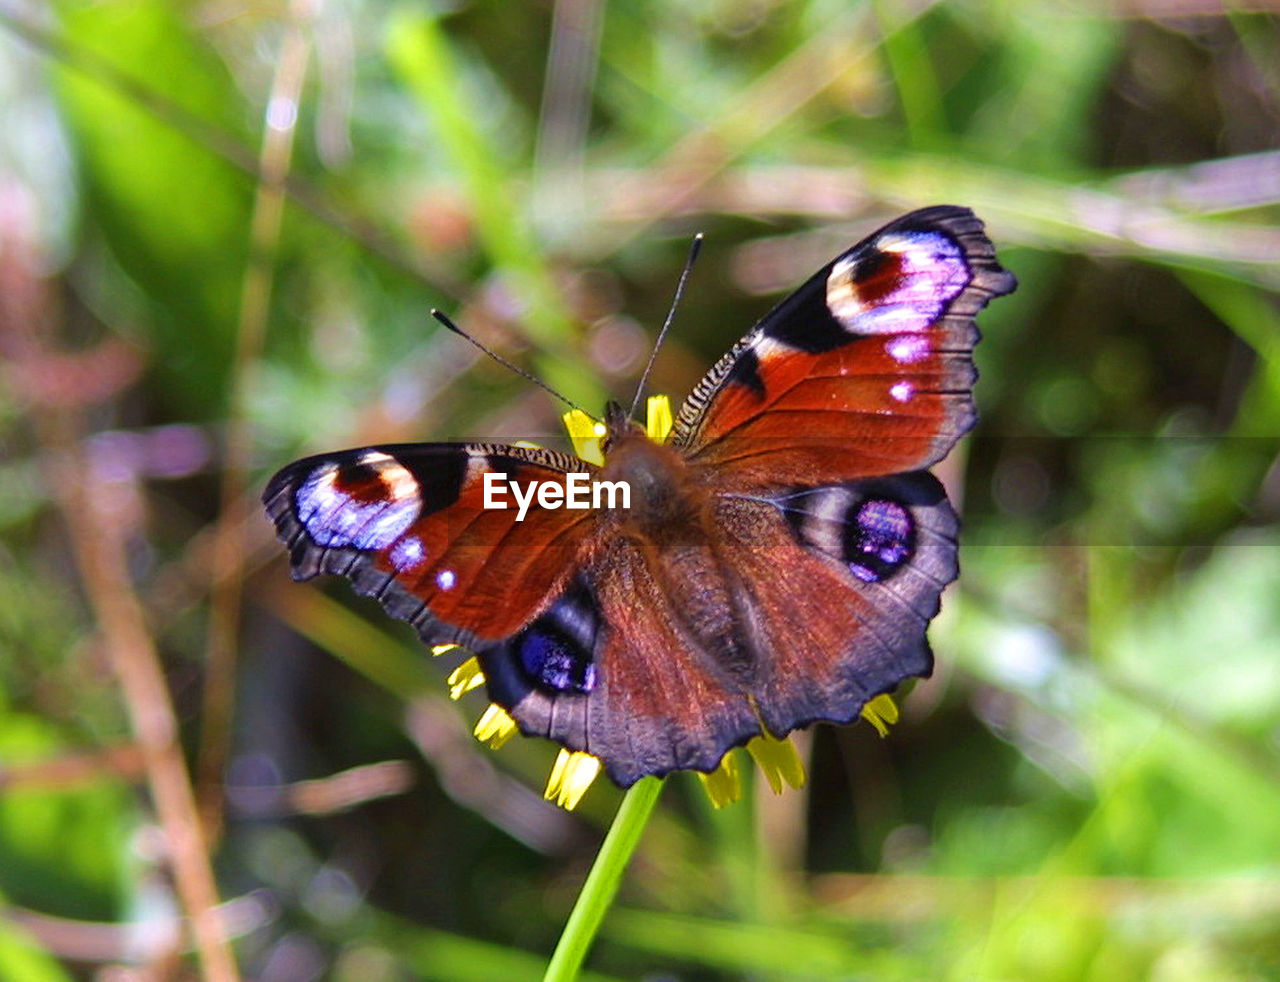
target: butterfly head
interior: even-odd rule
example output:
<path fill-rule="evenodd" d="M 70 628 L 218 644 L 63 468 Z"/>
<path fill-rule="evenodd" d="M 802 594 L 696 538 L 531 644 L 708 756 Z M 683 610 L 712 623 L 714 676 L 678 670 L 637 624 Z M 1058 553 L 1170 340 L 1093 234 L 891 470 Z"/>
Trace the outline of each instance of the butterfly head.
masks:
<path fill-rule="evenodd" d="M 618 401 L 610 400 L 605 407 L 604 419 L 606 430 L 602 443 L 602 449 L 606 455 L 628 438 L 645 437 L 645 429 L 630 417 L 625 408 Z"/>

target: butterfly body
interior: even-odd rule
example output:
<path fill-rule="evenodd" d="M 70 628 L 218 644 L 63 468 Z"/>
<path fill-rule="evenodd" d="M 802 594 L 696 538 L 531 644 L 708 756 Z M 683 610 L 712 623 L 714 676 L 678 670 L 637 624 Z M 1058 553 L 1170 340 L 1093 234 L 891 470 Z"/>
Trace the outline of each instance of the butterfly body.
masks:
<path fill-rule="evenodd" d="M 657 538 L 687 530 L 691 532 L 697 527 L 708 504 L 708 491 L 691 482 L 685 459 L 676 449 L 650 440 L 639 426 L 632 424 L 616 435 L 610 433 L 604 444 L 605 463 L 601 470 L 601 480 L 625 483 L 630 490 L 630 507 L 614 515 L 620 532 Z"/>
<path fill-rule="evenodd" d="M 1014 288 L 970 211 L 942 205 L 905 216 L 843 253 L 770 313 L 712 368 L 681 407 L 669 438 L 657 443 L 613 404 L 606 410 L 602 465 L 525 446 L 420 444 L 369 448 L 307 458 L 279 472 L 263 497 L 300 580 L 325 572 L 343 575 L 432 643 L 456 641 L 477 652 L 491 700 L 508 711 L 523 731 L 596 755 L 618 785 L 677 769 L 713 770 L 727 751 L 766 730 L 777 737 L 814 721 L 850 722 L 868 700 L 933 667 L 924 633 L 944 587 L 955 578 L 957 521 L 939 482 L 927 472 L 974 422 L 972 348 L 979 338 L 973 317 L 988 300 Z M 527 512 L 492 507 L 486 489 L 497 475 L 513 487 L 552 486 Z M 571 499 L 575 471 L 630 495 L 583 508 L 551 506 Z"/>

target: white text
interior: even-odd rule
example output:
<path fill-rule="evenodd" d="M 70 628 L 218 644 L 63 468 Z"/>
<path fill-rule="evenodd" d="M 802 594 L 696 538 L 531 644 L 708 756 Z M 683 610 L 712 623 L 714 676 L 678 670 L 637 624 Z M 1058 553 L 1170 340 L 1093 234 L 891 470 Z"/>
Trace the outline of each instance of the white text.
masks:
<path fill-rule="evenodd" d="M 484 487 L 483 508 L 488 509 L 507 509 L 508 490 L 518 509 L 516 520 L 522 522 L 535 499 L 539 507 L 551 510 L 563 507 L 571 509 L 630 508 L 630 484 L 624 481 L 593 481 L 587 473 L 566 473 L 564 484 L 554 481 L 532 482 L 522 486 L 501 473 L 489 471 L 484 474 L 483 483 Z"/>

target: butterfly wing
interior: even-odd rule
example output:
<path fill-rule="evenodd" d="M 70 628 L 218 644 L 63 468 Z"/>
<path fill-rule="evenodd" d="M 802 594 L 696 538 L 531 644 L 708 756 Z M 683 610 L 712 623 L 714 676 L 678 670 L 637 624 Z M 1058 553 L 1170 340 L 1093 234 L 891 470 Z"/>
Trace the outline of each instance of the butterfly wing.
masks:
<path fill-rule="evenodd" d="M 645 776 L 680 769 L 713 770 L 727 750 L 760 734 L 762 725 L 777 736 L 817 720 L 849 723 L 872 696 L 894 689 L 905 677 L 929 674 L 932 662 L 924 630 L 938 609 L 940 591 L 956 574 L 956 519 L 936 478 L 924 473 L 753 497 L 725 496 L 716 500 L 712 535 L 657 552 L 651 542 L 622 539 L 591 557 L 557 599 L 525 631 L 480 655 L 492 700 L 507 707 L 525 733 L 547 737 L 600 758 L 612 780 L 624 787 Z"/>
<path fill-rule="evenodd" d="M 486 474 L 491 484 L 566 484 L 569 473 L 589 473 L 593 467 L 583 461 L 543 449 L 489 445 L 408 444 L 374 447 L 309 457 L 287 466 L 270 480 L 262 499 L 282 541 L 289 545 L 293 578 L 303 580 L 325 573 L 348 577 L 358 592 L 377 598 L 392 616 L 411 622 L 428 643 L 454 641 L 479 647 L 512 635 L 532 619 L 562 588 L 591 537 L 592 511 L 531 505 L 522 519 L 510 492 L 488 491 L 492 504 L 500 501 L 508 507 L 486 507 Z"/>
<path fill-rule="evenodd" d="M 745 662 L 726 687 L 699 657 L 684 657 L 680 670 L 700 688 L 727 688 L 749 705 L 756 721 L 778 737 L 815 720 L 850 722 L 869 699 L 933 668 L 925 630 L 939 608 L 941 591 L 957 576 L 957 522 L 939 482 L 923 470 L 943 457 L 976 421 L 972 351 L 980 336 L 974 318 L 991 298 L 1013 291 L 1016 280 L 999 266 L 981 223 L 968 209 L 939 205 L 895 220 L 831 262 L 763 319 L 699 383 L 678 414 L 671 442 L 684 453 L 693 482 L 707 488 L 715 500 L 710 533 L 723 579 L 734 592 L 730 611 Z M 722 749 L 744 739 L 742 714 L 720 712 L 700 725 L 704 744 Z"/>
<path fill-rule="evenodd" d="M 681 625 L 680 598 L 673 596 L 655 573 L 651 554 L 635 542 L 623 540 L 600 552 L 544 614 L 519 635 L 480 654 L 491 700 L 505 706 L 526 734 L 548 737 L 571 749 L 598 756 L 612 780 L 624 788 L 647 775 L 662 775 L 676 769 L 714 770 L 727 749 L 759 733 L 760 726 L 741 683 L 719 667 L 715 659 L 692 644 Z"/>
<path fill-rule="evenodd" d="M 736 546 L 728 551 L 736 575 L 748 585 L 753 643 L 762 656 L 754 696 L 762 722 L 778 736 L 817 720 L 844 723 L 853 720 L 871 697 L 894 690 L 904 679 L 931 675 L 933 659 L 926 637 L 927 624 L 939 612 L 941 591 L 958 576 L 957 545 L 958 522 L 939 481 L 926 471 L 775 494 L 759 499 L 732 499 L 720 527 L 725 538 Z"/>
<path fill-rule="evenodd" d="M 991 298 L 1013 291 L 1015 278 L 999 266 L 980 220 L 964 207 L 938 206 L 913 212 L 889 224 L 832 261 L 769 314 L 713 367 L 689 396 L 678 414 L 671 441 L 686 451 L 692 465 L 714 469 L 714 483 L 723 490 L 752 490 L 805 483 L 816 485 L 922 469 L 938 462 L 977 419 L 971 392 L 976 375 L 971 352 L 980 337 L 973 318 Z"/>

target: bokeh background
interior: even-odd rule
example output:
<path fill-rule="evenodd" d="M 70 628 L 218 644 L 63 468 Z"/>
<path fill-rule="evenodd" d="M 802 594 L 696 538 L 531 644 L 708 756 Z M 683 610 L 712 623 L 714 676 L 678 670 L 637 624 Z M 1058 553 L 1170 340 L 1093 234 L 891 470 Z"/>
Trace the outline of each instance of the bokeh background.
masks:
<path fill-rule="evenodd" d="M 714 0 L 387 3 L 358 0 L 5 0 L 0 28 L 0 978 L 30 982 L 227 977 L 226 937 L 245 976 L 263 981 L 538 978 L 619 797 L 603 780 L 571 815 L 540 799 L 553 747 L 519 739 L 493 754 L 469 736 L 483 694 L 447 700 L 443 664 L 343 584 L 294 586 L 256 500 L 267 475 L 302 452 L 405 439 L 558 438 L 558 406 L 429 320 L 432 305 L 590 408 L 631 393 L 695 230 L 708 238 L 654 379 L 676 399 L 781 294 L 855 239 L 908 208 L 947 201 L 975 208 L 1021 287 L 982 315 L 980 426 L 941 469 L 964 513 L 963 575 L 931 632 L 939 671 L 903 698 L 904 718 L 885 741 L 864 724 L 805 736 L 810 786 L 777 798 L 756 786 L 741 804 L 716 813 L 687 774 L 671 780 L 589 963 L 593 979 L 1279 979 L 1280 961 L 1280 24 L 1267 3 L 1155 0 L 1108 3 Z M 218 918 L 185 918 L 219 899 Z"/>

